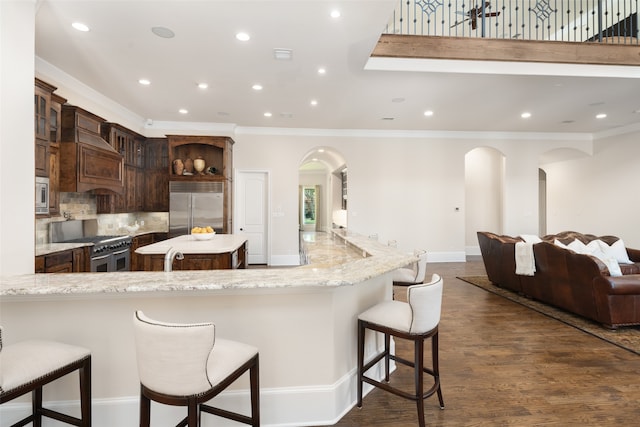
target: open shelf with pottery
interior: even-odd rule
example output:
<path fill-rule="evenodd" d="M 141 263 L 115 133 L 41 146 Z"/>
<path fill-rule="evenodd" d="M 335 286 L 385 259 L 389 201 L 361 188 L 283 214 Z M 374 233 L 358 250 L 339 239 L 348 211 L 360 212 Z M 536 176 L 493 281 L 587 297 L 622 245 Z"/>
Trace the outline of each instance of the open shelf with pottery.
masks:
<path fill-rule="evenodd" d="M 170 180 L 230 180 L 232 167 L 232 147 L 234 142 L 230 137 L 214 136 L 198 136 L 168 135 L 169 146 Z"/>

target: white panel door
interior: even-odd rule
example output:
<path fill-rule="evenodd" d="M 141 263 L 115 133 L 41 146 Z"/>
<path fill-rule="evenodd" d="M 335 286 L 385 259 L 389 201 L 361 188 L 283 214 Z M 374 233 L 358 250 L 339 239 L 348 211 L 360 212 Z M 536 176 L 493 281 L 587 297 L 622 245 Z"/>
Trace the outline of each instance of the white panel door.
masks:
<path fill-rule="evenodd" d="M 237 171 L 235 192 L 236 196 L 236 214 L 234 220 L 234 233 L 244 235 L 248 240 L 248 264 L 268 264 L 268 258 L 268 188 L 268 172 Z"/>

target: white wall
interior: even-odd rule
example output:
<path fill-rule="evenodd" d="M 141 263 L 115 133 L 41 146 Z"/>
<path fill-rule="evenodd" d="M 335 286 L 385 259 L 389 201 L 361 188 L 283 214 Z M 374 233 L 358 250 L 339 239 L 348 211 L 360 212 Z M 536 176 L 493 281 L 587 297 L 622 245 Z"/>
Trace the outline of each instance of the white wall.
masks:
<path fill-rule="evenodd" d="M 503 223 L 504 158 L 501 152 L 494 149 L 485 147 L 479 147 L 468 152 L 465 156 L 465 202 L 466 206 L 465 225 L 466 230 L 465 237 L 467 248 L 478 247 L 477 231 L 489 231 L 502 235 Z M 468 256 L 471 250 L 467 249 Z M 478 256 L 479 252 L 473 254 Z"/>
<path fill-rule="evenodd" d="M 636 188 L 640 181 L 640 131 L 623 135 L 610 137 L 595 141 L 594 156 L 542 165 L 547 174 L 547 188 L 548 206 L 547 225 L 549 234 L 565 230 L 572 230 L 599 235 L 615 235 L 621 237 L 627 246 L 640 248 L 640 228 L 637 221 L 640 216 L 640 191 Z"/>
<path fill-rule="evenodd" d="M 317 146 L 332 148 L 342 153 L 349 168 L 349 229 L 364 235 L 377 234 L 381 242 L 396 240 L 399 249 L 409 251 L 421 247 L 431 252 L 430 261 L 464 261 L 466 246 L 465 213 L 465 153 L 477 147 L 493 147 L 506 155 L 505 183 L 504 232 L 512 234 L 538 233 L 538 160 L 541 154 L 560 147 L 568 147 L 589 152 L 593 146 L 589 137 L 560 139 L 556 137 L 534 135 L 527 138 L 497 135 L 441 133 L 437 134 L 409 135 L 362 132 L 363 136 L 342 135 L 338 132 L 279 130 L 283 135 L 274 135 L 278 130 L 270 130 L 268 135 L 260 135 L 252 129 L 239 128 L 235 135 L 234 166 L 241 169 L 262 168 L 270 170 L 272 175 L 272 204 L 281 206 L 286 215 L 273 219 L 273 253 L 278 254 L 297 247 L 297 176 L 299 162 L 310 149 Z"/>
<path fill-rule="evenodd" d="M 9 1 L 1 0 L 0 8 L 0 116 L 0 275 L 30 273 L 34 271 L 35 208 L 34 147 L 33 103 L 34 97 L 34 67 L 35 1 Z"/>

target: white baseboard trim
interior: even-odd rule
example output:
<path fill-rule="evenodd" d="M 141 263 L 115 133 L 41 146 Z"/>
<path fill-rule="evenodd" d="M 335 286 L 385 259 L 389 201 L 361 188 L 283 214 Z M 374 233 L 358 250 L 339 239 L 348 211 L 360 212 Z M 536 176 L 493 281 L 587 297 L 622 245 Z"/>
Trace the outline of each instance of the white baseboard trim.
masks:
<path fill-rule="evenodd" d="M 428 263 L 449 262 L 466 262 L 466 255 L 464 251 L 457 251 L 455 252 L 428 252 Z"/>
<path fill-rule="evenodd" d="M 481 256 L 480 246 L 467 246 L 466 249 L 466 255 L 469 256 Z"/>
<path fill-rule="evenodd" d="M 356 405 L 357 372 L 354 370 L 335 383 L 327 386 L 315 386 L 269 389 L 260 389 L 261 425 L 265 427 L 292 427 L 333 425 Z M 126 397 L 109 399 L 92 399 L 92 427 L 133 427 L 138 425 L 139 396 Z M 232 411 L 249 414 L 250 402 L 249 390 L 226 391 L 211 401 L 212 406 L 217 406 Z M 153 427 L 172 427 L 186 415 L 186 409 L 182 407 L 173 407 L 152 402 L 151 411 L 151 418 Z M 28 415 L 31 409 L 31 403 L 7 403 L 0 407 L 0 419 L 10 424 Z M 43 406 L 75 416 L 79 416 L 79 400 L 78 401 L 45 402 Z M 202 414 L 202 427 L 236 427 L 238 423 L 208 414 Z M 379 365 L 368 372 L 369 376 L 381 379 L 383 370 L 381 361 Z M 57 427 L 60 423 L 43 417 L 43 427 Z M 365 383 L 363 392 L 366 396 L 373 387 Z"/>
<path fill-rule="evenodd" d="M 269 265 L 274 266 L 300 266 L 300 254 L 294 255 L 272 255 L 270 261 Z"/>

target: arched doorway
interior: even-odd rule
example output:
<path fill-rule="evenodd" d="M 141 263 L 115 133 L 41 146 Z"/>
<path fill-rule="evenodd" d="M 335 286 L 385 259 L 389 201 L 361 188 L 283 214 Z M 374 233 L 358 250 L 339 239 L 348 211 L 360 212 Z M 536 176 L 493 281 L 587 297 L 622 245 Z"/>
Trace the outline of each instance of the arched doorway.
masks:
<path fill-rule="evenodd" d="M 298 176 L 299 180 L 299 230 L 304 231 L 327 231 L 334 227 L 346 227 L 347 209 L 347 172 L 346 163 L 342 155 L 333 148 L 325 147 L 315 147 L 304 156 L 300 163 Z"/>

